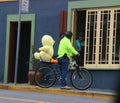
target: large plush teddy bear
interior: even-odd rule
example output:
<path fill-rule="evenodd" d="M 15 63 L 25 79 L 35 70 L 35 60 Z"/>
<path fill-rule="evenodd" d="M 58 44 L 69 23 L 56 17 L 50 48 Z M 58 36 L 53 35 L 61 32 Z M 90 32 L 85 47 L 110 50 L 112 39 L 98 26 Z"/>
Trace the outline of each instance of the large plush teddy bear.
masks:
<path fill-rule="evenodd" d="M 43 60 L 47 61 L 51 59 L 52 58 L 54 54 L 54 50 L 53 46 L 55 42 L 53 38 L 49 35 L 48 36 L 47 34 L 43 36 L 41 40 L 42 44 L 42 47 L 39 48 L 39 52 L 35 52 L 34 55 L 35 59 L 39 60 Z"/>

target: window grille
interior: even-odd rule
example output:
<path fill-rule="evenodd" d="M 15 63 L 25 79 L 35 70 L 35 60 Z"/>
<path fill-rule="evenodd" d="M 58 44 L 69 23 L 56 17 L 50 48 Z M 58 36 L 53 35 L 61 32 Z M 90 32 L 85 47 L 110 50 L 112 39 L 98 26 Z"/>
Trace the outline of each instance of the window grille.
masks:
<path fill-rule="evenodd" d="M 111 9 L 87 10 L 86 15 L 86 29 L 85 46 L 85 56 L 84 61 L 85 67 L 90 67 L 90 66 L 94 67 L 103 68 L 117 67 L 118 69 L 120 62 L 120 27 L 120 8 L 113 8 L 115 9 Z"/>

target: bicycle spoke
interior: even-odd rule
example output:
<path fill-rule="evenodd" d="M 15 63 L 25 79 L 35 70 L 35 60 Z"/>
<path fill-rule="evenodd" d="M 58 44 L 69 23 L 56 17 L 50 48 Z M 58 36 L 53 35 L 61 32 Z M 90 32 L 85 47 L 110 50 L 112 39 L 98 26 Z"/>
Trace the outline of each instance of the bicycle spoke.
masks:
<path fill-rule="evenodd" d="M 56 79 L 56 77 L 54 71 L 53 72 L 52 68 L 48 67 L 42 67 L 38 69 L 35 74 L 35 80 L 38 86 L 45 88 L 50 87 L 55 83 Z M 41 76 L 41 78 L 37 78 L 37 74 L 39 73 L 43 74 Z"/>
<path fill-rule="evenodd" d="M 75 70 L 71 76 L 71 80 L 72 84 L 75 88 L 80 90 L 84 90 L 90 87 L 92 83 L 92 76 L 88 70 L 84 69 L 80 69 L 79 71 L 77 70 Z"/>

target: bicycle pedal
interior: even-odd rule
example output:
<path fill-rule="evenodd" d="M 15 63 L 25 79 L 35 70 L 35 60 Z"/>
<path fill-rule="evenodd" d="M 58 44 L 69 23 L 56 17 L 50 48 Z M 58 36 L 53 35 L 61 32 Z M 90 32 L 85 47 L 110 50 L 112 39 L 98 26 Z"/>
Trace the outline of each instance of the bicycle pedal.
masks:
<path fill-rule="evenodd" d="M 63 78 L 59 77 L 56 79 L 60 80 Z"/>

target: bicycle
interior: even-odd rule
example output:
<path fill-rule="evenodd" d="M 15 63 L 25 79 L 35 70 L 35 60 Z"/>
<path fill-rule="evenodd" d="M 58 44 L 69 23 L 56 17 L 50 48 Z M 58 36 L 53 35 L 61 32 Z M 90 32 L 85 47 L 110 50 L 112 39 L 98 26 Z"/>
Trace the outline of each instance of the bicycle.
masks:
<path fill-rule="evenodd" d="M 38 86 L 44 88 L 48 88 L 54 85 L 57 79 L 60 80 L 61 77 L 60 76 L 59 63 L 52 63 L 49 61 L 40 61 L 41 65 L 42 63 L 41 67 L 35 70 L 35 81 Z M 77 63 L 76 61 L 78 60 L 74 58 L 73 62 L 72 60 L 72 65 L 70 65 L 76 68 L 72 73 L 70 78 L 71 82 L 71 83 L 73 86 L 75 88 L 79 90 L 85 90 L 89 88 L 92 84 L 93 80 L 92 74 L 85 68 L 81 68 Z M 41 72 L 41 78 L 38 78 L 38 74 L 40 74 Z"/>

